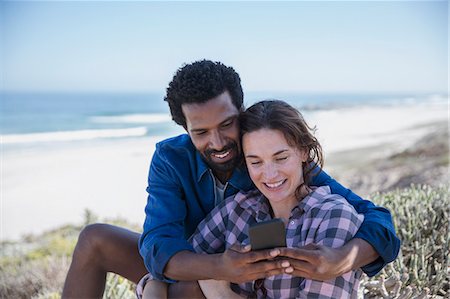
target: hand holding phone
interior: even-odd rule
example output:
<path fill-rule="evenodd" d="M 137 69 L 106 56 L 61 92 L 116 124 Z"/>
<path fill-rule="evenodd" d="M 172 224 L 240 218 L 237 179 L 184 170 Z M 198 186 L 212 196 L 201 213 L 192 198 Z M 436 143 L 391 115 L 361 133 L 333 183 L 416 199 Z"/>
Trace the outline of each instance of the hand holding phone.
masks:
<path fill-rule="evenodd" d="M 270 249 L 277 247 L 286 247 L 286 232 L 285 228 L 284 223 L 280 218 L 276 218 L 271 220 L 253 224 L 249 226 L 249 233 L 250 243 L 252 250 Z"/>

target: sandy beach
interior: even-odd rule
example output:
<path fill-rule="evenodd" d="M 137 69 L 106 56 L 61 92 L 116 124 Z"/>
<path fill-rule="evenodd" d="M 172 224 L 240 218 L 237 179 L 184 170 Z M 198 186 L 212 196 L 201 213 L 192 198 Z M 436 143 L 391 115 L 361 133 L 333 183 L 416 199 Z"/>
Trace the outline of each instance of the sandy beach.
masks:
<path fill-rule="evenodd" d="M 168 136 L 158 136 L 125 139 L 107 139 L 74 143 L 69 145 L 25 147 L 19 150 L 4 150 L 2 154 L 1 239 L 17 239 L 25 234 L 38 233 L 65 223 L 80 223 L 85 209 L 89 209 L 101 218 L 123 217 L 132 223 L 141 224 L 144 219 L 144 209 L 146 202 L 146 183 L 149 164 L 156 142 Z M 421 144 L 426 147 L 439 146 L 439 155 L 445 157 L 436 175 L 446 174 L 448 180 L 448 103 L 441 101 L 436 102 L 397 106 L 353 107 L 320 111 L 311 116 L 305 113 L 305 117 L 310 125 L 317 125 L 317 135 L 324 148 L 326 159 L 325 169 L 345 185 L 362 195 L 383 189 L 396 188 L 395 182 L 387 183 L 380 179 L 380 173 L 386 177 L 398 175 L 397 182 L 410 172 L 419 172 L 423 170 L 419 167 L 405 171 L 405 164 L 400 163 L 400 154 Z M 416 160 L 414 152 L 410 152 L 409 158 L 402 160 L 407 164 L 414 160 L 425 166 L 427 161 L 433 160 L 433 152 L 421 152 L 423 160 Z M 434 136 L 431 141 L 423 143 L 426 136 Z M 445 180 L 445 176 L 441 176 L 436 181 Z M 386 165 L 381 165 L 379 161 L 386 161 Z"/>

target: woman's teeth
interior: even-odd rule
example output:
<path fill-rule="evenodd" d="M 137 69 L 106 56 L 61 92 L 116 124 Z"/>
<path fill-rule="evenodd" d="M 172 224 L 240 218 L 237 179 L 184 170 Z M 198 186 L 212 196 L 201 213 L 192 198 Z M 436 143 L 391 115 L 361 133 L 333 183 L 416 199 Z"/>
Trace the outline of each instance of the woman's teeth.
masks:
<path fill-rule="evenodd" d="M 281 181 L 274 183 L 265 183 L 266 186 L 270 188 L 276 188 L 282 185 L 284 181 L 285 180 L 281 180 Z"/>

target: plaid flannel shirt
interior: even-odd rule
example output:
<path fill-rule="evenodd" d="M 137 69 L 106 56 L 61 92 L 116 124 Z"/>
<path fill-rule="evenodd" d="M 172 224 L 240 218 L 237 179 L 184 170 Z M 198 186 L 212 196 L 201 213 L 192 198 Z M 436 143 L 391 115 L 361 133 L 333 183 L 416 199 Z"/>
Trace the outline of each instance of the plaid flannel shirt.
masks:
<path fill-rule="evenodd" d="M 334 248 L 341 247 L 355 235 L 364 218 L 363 214 L 358 214 L 354 209 L 343 197 L 331 193 L 328 186 L 324 186 L 315 189 L 292 209 L 290 218 L 286 228 L 286 238 L 287 246 L 292 248 L 304 246 L 312 242 Z M 211 212 L 199 225 L 196 231 L 190 239 L 196 252 L 209 254 L 222 252 L 236 243 L 243 244 L 249 244 L 248 228 L 250 224 L 272 219 L 269 202 L 257 189 L 246 193 L 239 193 L 232 197 L 226 199 L 215 208 Z M 264 279 L 262 287 L 258 287 L 254 281 L 240 284 L 232 284 L 231 288 L 238 294 L 248 297 L 269 298 L 356 298 L 362 270 L 348 272 L 341 276 L 327 281 L 319 281 L 306 279 L 285 274 L 273 276 Z"/>
<path fill-rule="evenodd" d="M 340 195 L 331 194 L 329 186 L 317 187 L 293 208 L 286 230 L 286 239 L 287 247 L 294 248 L 314 243 L 334 248 L 341 247 L 355 235 L 364 218 L 363 214 L 358 214 L 350 204 Z M 199 225 L 190 240 L 196 252 L 208 254 L 219 253 L 237 243 L 245 245 L 249 243 L 248 228 L 250 224 L 272 219 L 268 200 L 256 189 L 247 193 L 241 192 L 221 202 Z M 231 284 L 232 290 L 245 297 L 270 298 L 357 298 L 361 270 L 348 272 L 337 278 L 326 281 L 311 280 L 286 274 L 272 276 L 263 280 L 261 285 L 255 281 L 238 284 Z M 147 281 L 153 279 L 152 274 L 146 274 L 137 285 L 136 292 L 138 298 L 142 298 L 143 287 Z"/>

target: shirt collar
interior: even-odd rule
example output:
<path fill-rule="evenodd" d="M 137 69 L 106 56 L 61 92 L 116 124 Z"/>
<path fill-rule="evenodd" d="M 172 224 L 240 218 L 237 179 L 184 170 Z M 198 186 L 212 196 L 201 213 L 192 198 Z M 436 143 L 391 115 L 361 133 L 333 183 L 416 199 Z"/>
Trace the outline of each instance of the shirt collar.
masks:
<path fill-rule="evenodd" d="M 205 161 L 203 159 L 201 155 L 197 149 L 195 149 L 197 172 L 197 184 L 201 180 L 203 176 L 207 173 L 209 168 Z"/>

